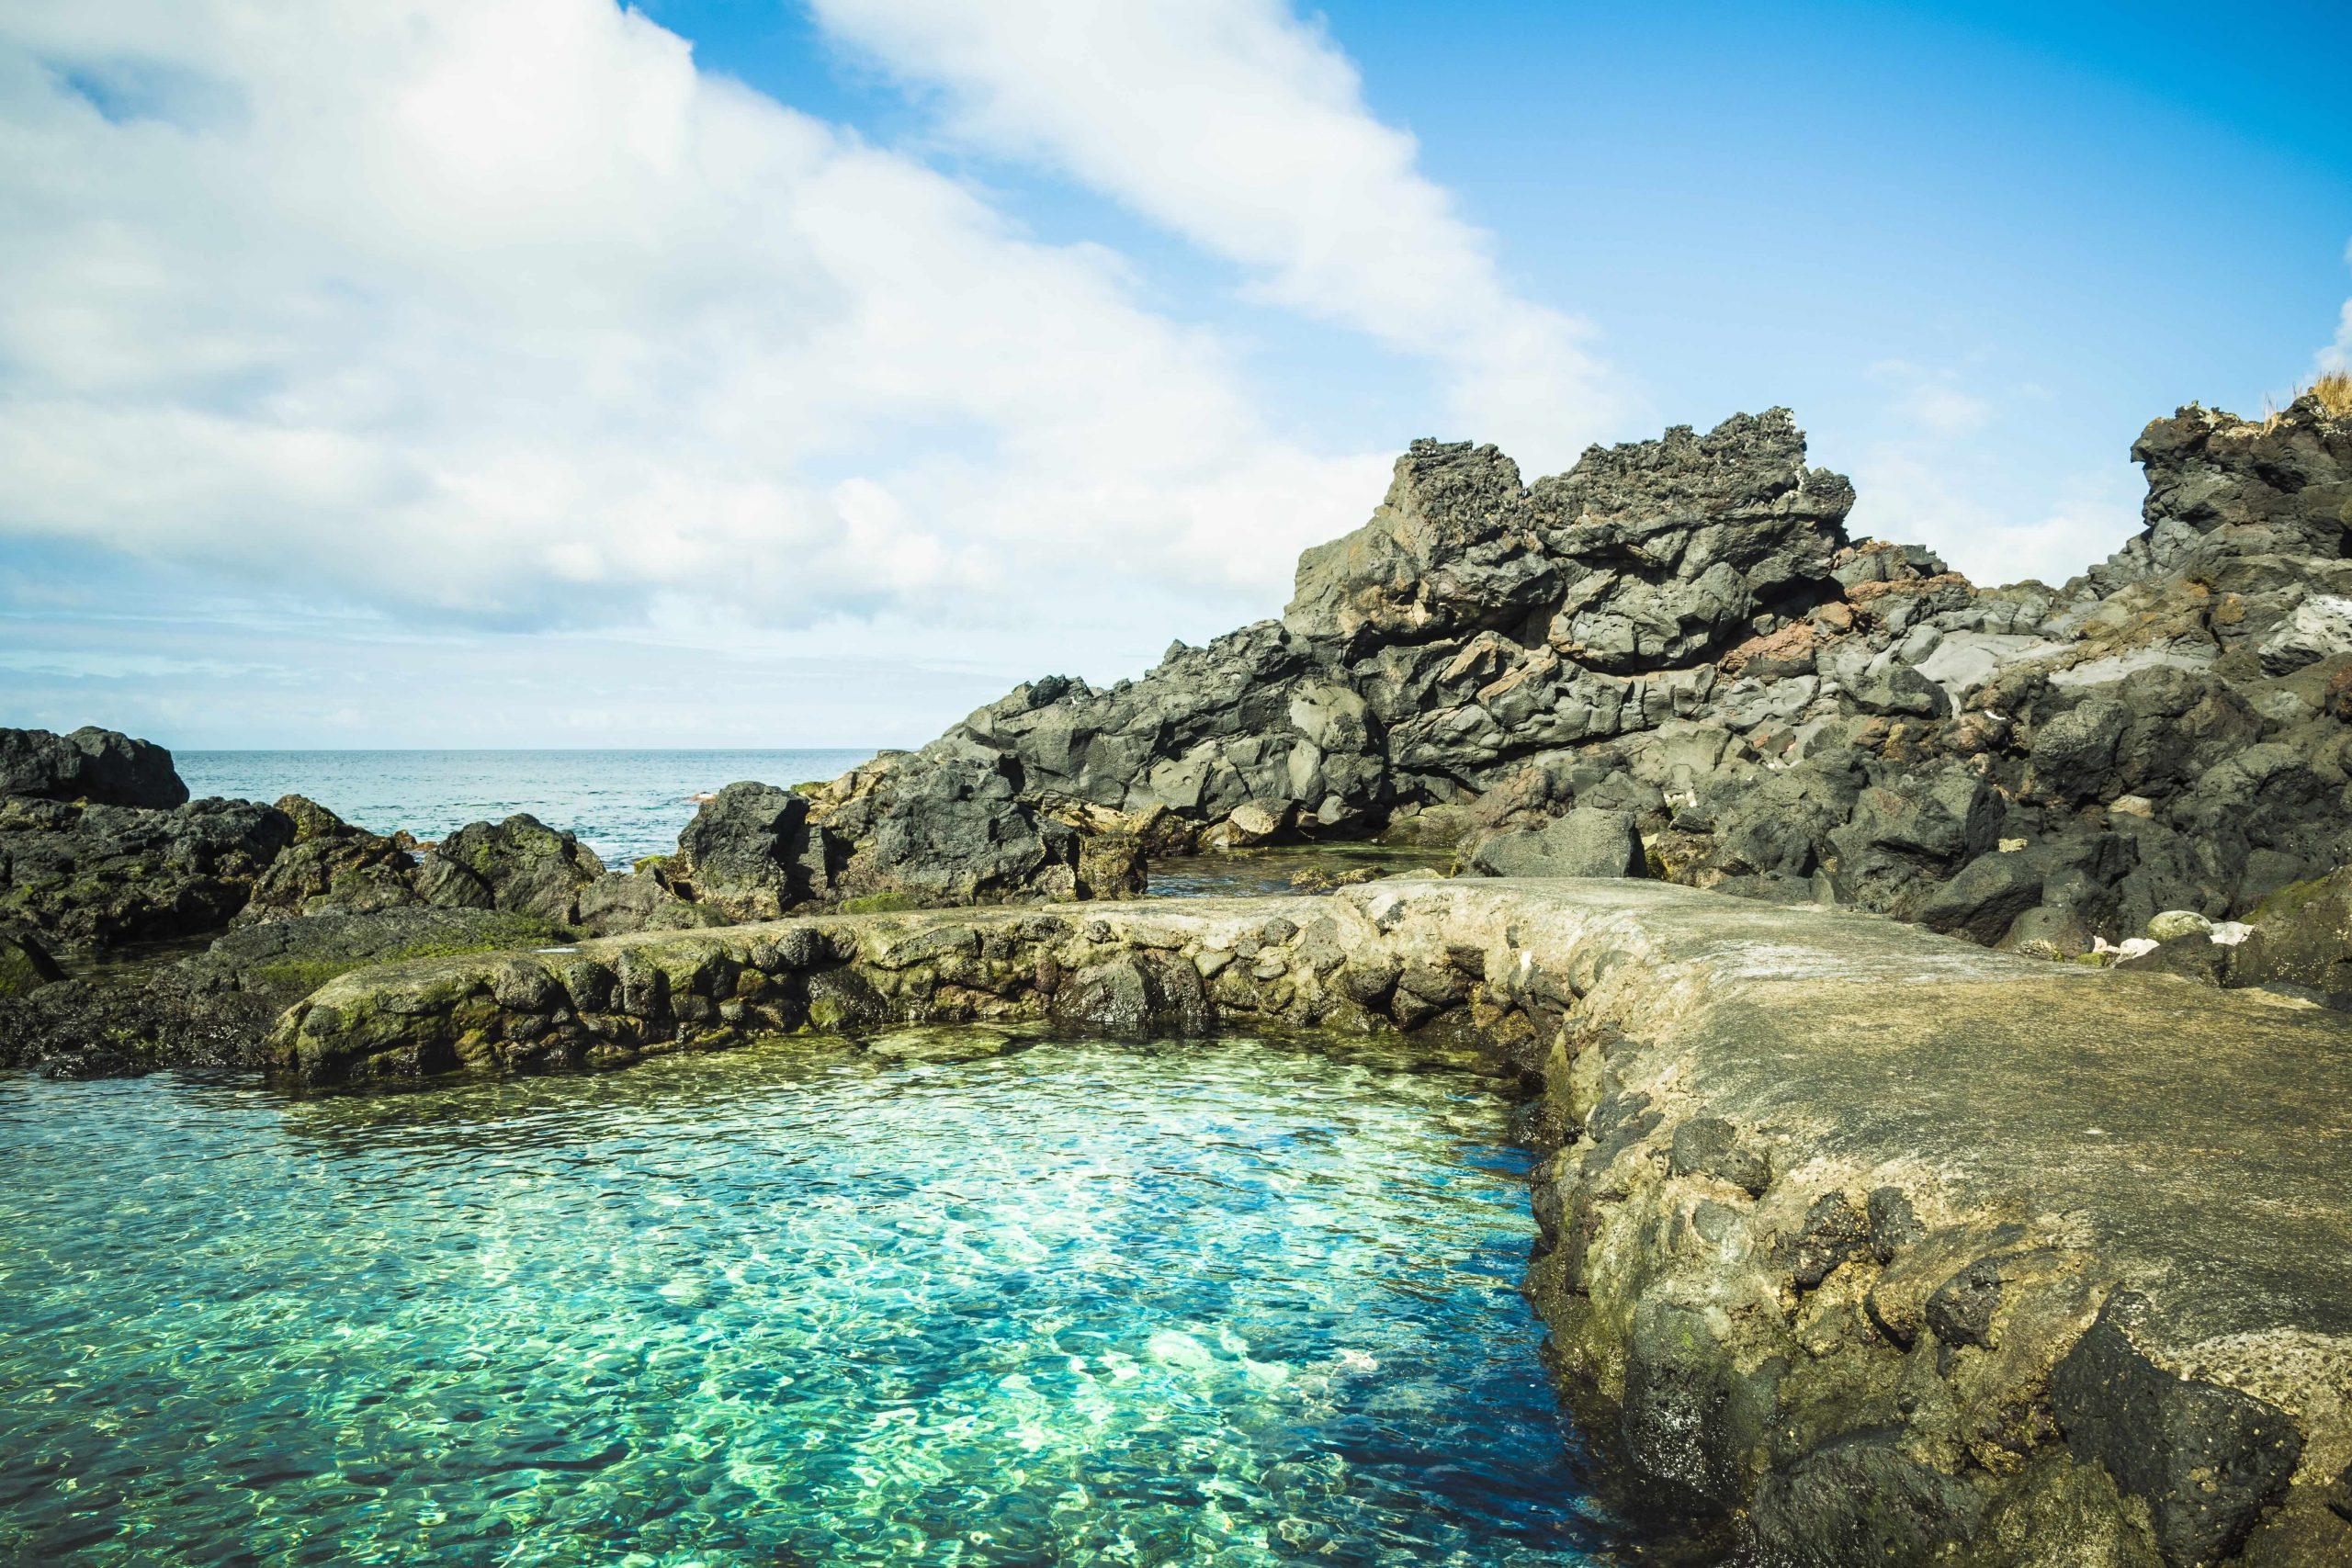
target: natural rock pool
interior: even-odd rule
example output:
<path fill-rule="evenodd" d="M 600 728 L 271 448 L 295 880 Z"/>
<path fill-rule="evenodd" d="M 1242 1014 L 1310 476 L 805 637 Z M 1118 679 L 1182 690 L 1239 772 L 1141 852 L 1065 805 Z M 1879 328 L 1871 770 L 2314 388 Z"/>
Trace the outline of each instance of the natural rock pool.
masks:
<path fill-rule="evenodd" d="M 1537 1359 L 1538 1326 L 1516 1291 L 1532 1234 L 1520 1150 L 1492 1082 L 1468 1073 L 1233 1039 L 1169 1045 L 1057 1041 L 989 1060 L 909 1065 L 799 1042 L 652 1061 L 627 1071 L 316 1099 L 175 1075 L 92 1085 L 0 1078 L 0 1557 L 115 1562 L 1522 1563 L 1609 1562 L 1623 1533 L 1597 1502 Z"/>

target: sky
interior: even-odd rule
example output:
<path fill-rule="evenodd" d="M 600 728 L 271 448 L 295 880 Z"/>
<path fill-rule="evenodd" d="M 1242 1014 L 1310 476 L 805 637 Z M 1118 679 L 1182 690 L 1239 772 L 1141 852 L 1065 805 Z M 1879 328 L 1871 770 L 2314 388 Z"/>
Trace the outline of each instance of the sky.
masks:
<path fill-rule="evenodd" d="M 1794 409 L 1816 461 L 1856 480 L 1855 533 L 1927 544 L 1977 581 L 2063 580 L 2121 545 L 2138 525 L 2137 431 L 2183 402 L 2256 412 L 2352 354 L 2352 6 L 1574 4 L 1207 0 L 0 0 L 0 725 L 118 728 L 177 747 L 916 745 L 1023 679 L 1057 671 L 1106 682 L 1283 605 L 1298 550 L 1361 524 L 1415 436 L 1496 442 L 1534 479 L 1585 449 L 1779 404 Z"/>

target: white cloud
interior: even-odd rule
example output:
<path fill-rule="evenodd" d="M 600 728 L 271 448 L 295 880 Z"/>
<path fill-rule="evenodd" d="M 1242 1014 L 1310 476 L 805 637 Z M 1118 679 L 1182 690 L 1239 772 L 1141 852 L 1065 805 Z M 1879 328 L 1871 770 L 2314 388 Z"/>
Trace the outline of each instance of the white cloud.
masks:
<path fill-rule="evenodd" d="M 1369 112 L 1355 69 L 1326 35 L 1274 0 L 809 0 L 822 25 L 902 80 L 939 90 L 950 132 L 970 145 L 1046 162 L 1248 270 L 1263 298 L 1342 323 L 1440 366 L 1458 433 L 1498 443 L 1533 474 L 1566 467 L 1584 444 L 1613 423 L 1621 400 L 1574 319 L 1517 293 L 1498 270 L 1488 237 L 1464 221 L 1445 192 L 1418 172 L 1415 139 Z"/>
<path fill-rule="evenodd" d="M 1850 469 L 1858 492 L 1853 531 L 1899 542 L 1927 545 L 1980 586 L 2037 579 L 2057 586 L 2120 548 L 2141 527 L 2140 505 L 2143 488 L 2136 469 L 2121 464 L 2082 472 L 2060 484 L 2053 497 L 2022 486 L 1997 449 L 1934 436 L 1884 441 L 1867 449 Z"/>
<path fill-rule="evenodd" d="M 2318 367 L 2323 370 L 2352 371 L 2352 299 L 2347 299 L 2342 307 L 2334 343 L 2317 355 Z M 2347 244 L 2346 258 L 2347 265 L 2352 265 L 2352 244 Z"/>
<path fill-rule="evenodd" d="M 1988 398 L 1964 389 L 1956 372 L 1950 369 L 1930 370 L 1904 360 L 1892 358 L 1870 367 L 1870 378 L 1893 389 L 1893 400 L 1887 411 L 1925 435 L 1947 440 L 1973 434 L 1985 426 L 1994 417 L 1996 407 Z"/>
<path fill-rule="evenodd" d="M 935 629 L 1002 620 L 1008 600 L 1134 636 L 1125 598 L 1278 604 L 1296 549 L 1359 522 L 1380 492 L 1385 455 L 1308 451 L 1272 432 L 1221 344 L 1139 306 L 1120 259 L 1094 247 L 1039 244 L 955 181 L 695 67 L 685 42 L 606 0 L 383 0 L 365 6 L 111 0 L 0 11 L 0 543 L 102 549 L 391 609 L 526 625 L 632 619 L 688 603 L 752 625 L 898 615 Z"/>
<path fill-rule="evenodd" d="M 1875 424 L 1879 434 L 1849 459 L 1858 502 L 1849 525 L 1856 534 L 1927 546 L 1981 586 L 2033 579 L 2058 585 L 2119 549 L 2140 526 L 2142 484 L 2136 470 L 2120 462 L 2052 475 L 2047 468 L 2018 459 L 2049 448 L 2041 419 L 2052 396 L 2044 386 L 1998 378 L 1987 387 L 1984 355 L 1934 367 L 1900 357 L 1869 365 L 1864 376 L 1887 390 Z"/>

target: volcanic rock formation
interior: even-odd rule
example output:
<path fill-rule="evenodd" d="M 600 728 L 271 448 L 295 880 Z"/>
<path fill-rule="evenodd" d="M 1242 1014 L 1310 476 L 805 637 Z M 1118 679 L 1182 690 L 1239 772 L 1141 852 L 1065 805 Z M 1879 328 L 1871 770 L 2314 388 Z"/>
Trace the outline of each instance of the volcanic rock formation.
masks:
<path fill-rule="evenodd" d="M 1851 485 L 1806 463 L 1804 440 L 1784 410 L 1588 454 L 1570 472 L 1528 484 L 1495 448 L 1416 442 L 1365 526 L 1303 556 L 1289 609 L 1103 691 L 1058 676 L 1023 685 L 881 774 L 900 793 L 932 774 L 1001 778 L 1011 800 L 1091 835 L 1165 850 L 1377 834 L 1473 839 L 1592 807 L 1634 814 L 1658 875 L 1755 897 L 1854 904 L 1990 942 L 2071 953 L 2138 932 L 2162 910 L 2229 917 L 2348 859 L 2346 748 L 2352 736 L 2352 421 L 2309 396 L 2265 423 L 2191 408 L 2151 424 L 2133 449 L 2150 482 L 2143 529 L 2109 560 L 2065 586 L 1973 587 L 1925 550 L 1846 536 Z M 839 784 L 831 812 L 854 845 L 866 783 Z"/>

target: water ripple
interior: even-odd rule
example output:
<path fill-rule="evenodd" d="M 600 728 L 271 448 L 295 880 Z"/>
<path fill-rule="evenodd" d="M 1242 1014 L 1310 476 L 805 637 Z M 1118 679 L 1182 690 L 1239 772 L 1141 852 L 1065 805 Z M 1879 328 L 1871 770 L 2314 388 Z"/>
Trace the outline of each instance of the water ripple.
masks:
<path fill-rule="evenodd" d="M 1589 1498 L 1535 1359 L 1535 1325 L 1511 1287 L 1526 1253 L 1524 1163 L 1484 1081 L 1233 1041 L 1187 1048 L 1064 1042 L 969 1065 L 894 1068 L 806 1042 L 653 1063 L 622 1073 L 309 1100 L 190 1076 L 96 1085 L 0 1079 L 0 1557 L 104 1562 L 1156 1563 L 1605 1562 L 1616 1529 Z"/>

